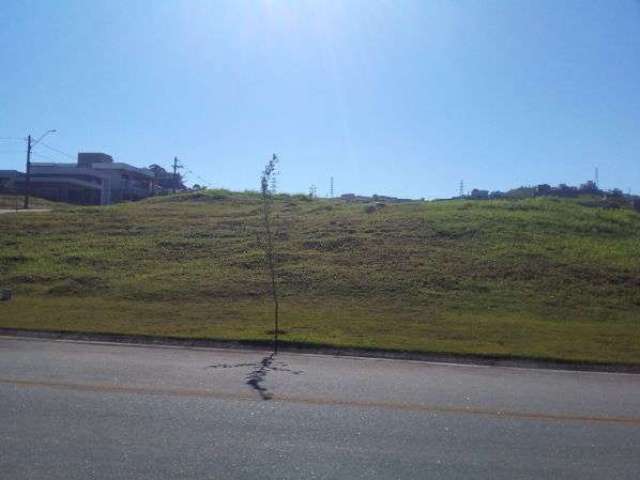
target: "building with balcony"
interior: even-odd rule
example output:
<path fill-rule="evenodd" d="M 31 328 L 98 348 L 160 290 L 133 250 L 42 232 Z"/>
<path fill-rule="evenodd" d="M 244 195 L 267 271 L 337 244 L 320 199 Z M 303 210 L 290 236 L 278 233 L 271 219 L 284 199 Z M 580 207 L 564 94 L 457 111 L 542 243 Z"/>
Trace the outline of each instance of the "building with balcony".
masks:
<path fill-rule="evenodd" d="M 105 205 L 130 200 L 139 200 L 152 194 L 154 175 L 149 169 L 135 167 L 126 163 L 114 162 L 112 157 L 103 153 L 78 153 L 77 163 L 31 163 L 30 188 L 31 195 L 51 200 L 75 204 L 92 205 Z M 21 194 L 25 192 L 26 174 L 14 171 L 0 171 L 0 190 Z"/>

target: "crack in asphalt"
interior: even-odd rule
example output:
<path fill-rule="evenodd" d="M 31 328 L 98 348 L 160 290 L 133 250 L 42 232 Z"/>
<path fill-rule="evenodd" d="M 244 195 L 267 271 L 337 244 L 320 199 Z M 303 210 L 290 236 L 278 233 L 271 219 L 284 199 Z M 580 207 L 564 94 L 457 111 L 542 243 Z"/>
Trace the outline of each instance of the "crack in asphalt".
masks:
<path fill-rule="evenodd" d="M 221 369 L 247 367 L 255 367 L 245 376 L 245 383 L 258 393 L 262 400 L 272 400 L 273 394 L 264 384 L 269 372 L 283 372 L 298 375 L 304 373 L 302 370 L 293 370 L 288 368 L 288 364 L 281 362 L 274 363 L 275 353 L 264 357 L 260 362 L 248 363 L 226 364 L 226 363 L 210 365 L 206 368 Z"/>
<path fill-rule="evenodd" d="M 259 366 L 249 373 L 246 378 L 246 384 L 252 387 L 260 396 L 264 400 L 270 400 L 274 397 L 263 384 L 269 371 L 269 368 L 273 362 L 274 354 L 263 358 Z"/>

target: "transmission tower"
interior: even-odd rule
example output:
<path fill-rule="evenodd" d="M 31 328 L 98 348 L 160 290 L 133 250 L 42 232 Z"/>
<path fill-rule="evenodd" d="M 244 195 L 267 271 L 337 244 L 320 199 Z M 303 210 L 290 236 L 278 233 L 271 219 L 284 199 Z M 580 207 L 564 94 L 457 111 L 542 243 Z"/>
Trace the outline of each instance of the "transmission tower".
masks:
<path fill-rule="evenodd" d="M 330 198 L 334 198 L 334 178 L 332 175 L 330 178 Z"/>
<path fill-rule="evenodd" d="M 461 180 L 459 186 L 459 196 L 460 198 L 464 197 L 464 182 L 465 181 Z"/>

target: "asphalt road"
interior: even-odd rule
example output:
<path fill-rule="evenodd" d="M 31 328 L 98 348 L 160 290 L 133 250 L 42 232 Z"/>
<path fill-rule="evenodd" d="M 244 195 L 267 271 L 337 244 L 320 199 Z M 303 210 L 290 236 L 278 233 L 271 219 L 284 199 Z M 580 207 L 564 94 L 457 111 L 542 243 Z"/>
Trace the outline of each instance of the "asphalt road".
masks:
<path fill-rule="evenodd" d="M 640 479 L 640 375 L 632 375 L 464 366 L 404 361 L 284 354 L 272 358 L 259 352 L 158 347 L 0 338 L 0 479 L 158 479 L 405 478 L 430 479 L 476 478 L 497 479 Z"/>

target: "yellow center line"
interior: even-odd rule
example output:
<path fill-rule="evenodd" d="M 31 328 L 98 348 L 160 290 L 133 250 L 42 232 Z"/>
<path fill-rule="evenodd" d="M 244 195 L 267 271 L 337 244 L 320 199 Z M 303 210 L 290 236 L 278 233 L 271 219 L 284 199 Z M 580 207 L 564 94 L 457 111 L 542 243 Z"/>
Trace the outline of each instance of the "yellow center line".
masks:
<path fill-rule="evenodd" d="M 326 399 L 312 397 L 281 395 L 274 395 L 271 401 L 276 403 L 281 402 L 311 405 L 374 408 L 432 413 L 476 415 L 495 417 L 505 419 L 517 419 L 565 422 L 609 423 L 640 426 L 640 417 L 600 416 L 556 414 L 516 411 L 475 407 L 410 404 L 401 402 L 354 400 Z M 35 380 L 25 380 L 0 378 L 0 384 L 7 384 L 25 388 L 36 387 L 80 391 L 112 393 L 200 397 L 235 400 L 263 401 L 250 391 L 233 393 L 205 389 L 177 388 L 107 384 L 89 384 Z"/>

